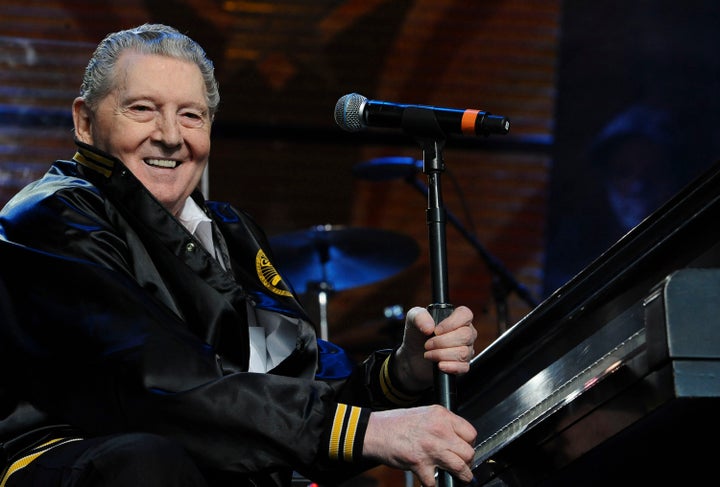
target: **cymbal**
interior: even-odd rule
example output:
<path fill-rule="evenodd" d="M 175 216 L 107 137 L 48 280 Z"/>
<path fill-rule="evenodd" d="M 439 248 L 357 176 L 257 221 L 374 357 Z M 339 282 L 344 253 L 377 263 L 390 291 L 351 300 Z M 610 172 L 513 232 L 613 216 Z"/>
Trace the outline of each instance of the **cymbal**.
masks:
<path fill-rule="evenodd" d="M 400 156 L 396 157 L 380 157 L 358 164 L 353 167 L 353 174 L 359 178 L 374 181 L 379 181 L 397 179 L 401 178 L 406 179 L 413 177 L 423 170 L 423 161 L 415 159 L 411 157 L 404 157 Z"/>
<path fill-rule="evenodd" d="M 320 286 L 333 291 L 340 291 L 374 283 L 390 277 L 412 264 L 419 257 L 419 246 L 413 238 L 399 233 L 379 229 L 326 225 L 317 225 L 306 230 L 280 235 L 270 238 L 271 245 L 275 258 L 275 268 L 295 289 L 298 294 L 302 294 L 311 286 Z"/>

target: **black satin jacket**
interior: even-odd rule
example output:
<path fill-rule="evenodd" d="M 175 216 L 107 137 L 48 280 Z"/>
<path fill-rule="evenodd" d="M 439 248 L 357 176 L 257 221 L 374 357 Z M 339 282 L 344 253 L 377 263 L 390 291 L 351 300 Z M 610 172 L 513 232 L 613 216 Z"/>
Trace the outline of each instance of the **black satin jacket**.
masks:
<path fill-rule="evenodd" d="M 193 195 L 220 231 L 223 257 L 229 265 L 227 270 L 154 198 L 120 161 L 82 143 L 72 161 L 56 161 L 44 177 L 21 190 L 0 212 L 0 284 L 4 281 L 10 313 L 0 321 L 0 390 L 12 391 L 8 416 L 0 424 L 0 442 L 46 424 L 69 424 L 85 436 L 127 431 L 152 431 L 180 441 L 204 469 L 236 473 L 251 485 L 289 485 L 292 470 L 317 481 L 338 481 L 372 466 L 361 458 L 362 442 L 370 410 L 410 405 L 417 402 L 392 384 L 390 352 L 381 350 L 356 367 L 343 360 L 343 351 L 317 339 L 313 327 L 290 287 L 273 266 L 272 253 L 265 235 L 249 216 L 227 204 L 203 201 L 199 194 Z M 249 373 L 248 310 L 262 313 L 263 318 L 291 323 L 297 331 L 294 352 L 268 373 Z"/>

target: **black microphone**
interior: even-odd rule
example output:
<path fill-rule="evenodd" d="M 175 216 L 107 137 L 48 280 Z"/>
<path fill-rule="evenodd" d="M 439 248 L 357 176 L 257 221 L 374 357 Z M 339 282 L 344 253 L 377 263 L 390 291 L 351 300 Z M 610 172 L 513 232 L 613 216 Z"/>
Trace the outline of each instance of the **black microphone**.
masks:
<path fill-rule="evenodd" d="M 397 156 L 395 157 L 383 157 L 377 158 L 358 164 L 353 167 L 353 173 L 356 177 L 372 181 L 379 181 L 397 179 L 401 178 L 405 179 L 415 175 L 423 169 L 423 161 L 408 157 Z"/>
<path fill-rule="evenodd" d="M 345 131 L 356 132 L 368 127 L 399 128 L 412 135 L 423 137 L 443 137 L 449 135 L 464 135 L 471 136 L 497 134 L 508 134 L 510 123 L 506 117 L 494 115 L 481 110 L 444 108 L 421 105 L 410 105 L 371 100 L 357 93 L 351 93 L 341 97 L 336 104 L 334 116 L 336 123 Z"/>

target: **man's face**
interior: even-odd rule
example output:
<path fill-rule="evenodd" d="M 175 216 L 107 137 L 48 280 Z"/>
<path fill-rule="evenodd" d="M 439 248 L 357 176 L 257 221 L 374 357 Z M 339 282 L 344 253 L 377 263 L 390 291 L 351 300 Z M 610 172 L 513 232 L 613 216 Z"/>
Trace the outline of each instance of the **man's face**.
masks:
<path fill-rule="evenodd" d="M 81 98 L 72 104 L 77 138 L 119 158 L 158 200 L 175 215 L 181 210 L 186 199 L 199 183 L 209 158 L 211 122 L 205 95 L 203 79 L 199 69 L 194 63 L 163 56 L 126 52 L 121 55 L 115 69 L 115 86 L 108 96 L 102 99 L 94 112 L 90 111 Z"/>

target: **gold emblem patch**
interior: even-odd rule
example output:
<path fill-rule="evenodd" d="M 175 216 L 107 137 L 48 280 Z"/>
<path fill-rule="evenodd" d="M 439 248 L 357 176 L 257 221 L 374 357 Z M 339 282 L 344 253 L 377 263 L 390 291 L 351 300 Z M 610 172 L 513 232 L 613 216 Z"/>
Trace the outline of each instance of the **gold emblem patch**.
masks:
<path fill-rule="evenodd" d="M 256 255 L 256 271 L 260 280 L 267 289 L 278 295 L 290 297 L 291 293 L 288 291 L 278 287 L 282 282 L 282 278 L 275 269 L 270 261 L 262 250 L 261 248 Z"/>

